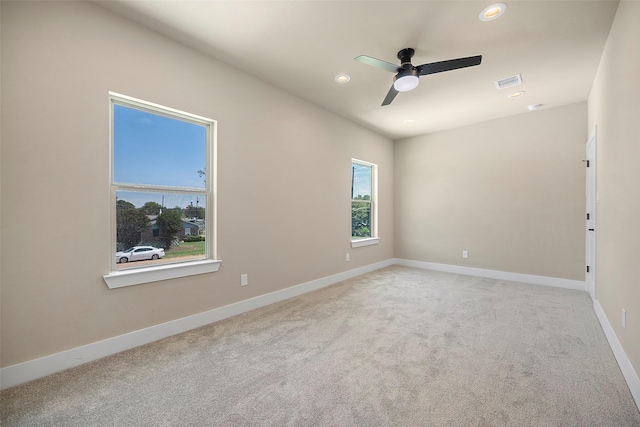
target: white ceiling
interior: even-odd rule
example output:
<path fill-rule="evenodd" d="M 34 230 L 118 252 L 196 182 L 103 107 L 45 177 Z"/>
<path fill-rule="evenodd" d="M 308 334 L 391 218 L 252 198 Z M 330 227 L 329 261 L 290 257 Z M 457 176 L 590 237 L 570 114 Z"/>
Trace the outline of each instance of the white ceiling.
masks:
<path fill-rule="evenodd" d="M 491 1 L 161 1 L 118 0 L 99 3 L 107 8 L 205 53 L 223 62 L 384 135 L 396 139 L 453 128 L 511 115 L 526 113 L 529 104 L 543 104 L 542 109 L 586 101 L 617 6 L 617 1 L 539 1 L 507 0 L 507 12 L 492 22 L 481 22 L 477 16 Z M 468 56 L 483 55 L 482 65 L 422 77 L 416 90 L 399 94 L 389 107 L 380 105 L 392 83 L 393 74 L 355 61 L 354 57 L 364 54 L 397 64 L 396 53 L 405 46 L 415 48 L 414 65 Z M 517 74 L 522 74 L 523 85 L 497 91 L 493 81 Z M 338 73 L 350 74 L 351 82 L 340 85 L 333 81 Z M 506 96 L 515 90 L 526 91 L 520 98 L 510 99 Z"/>

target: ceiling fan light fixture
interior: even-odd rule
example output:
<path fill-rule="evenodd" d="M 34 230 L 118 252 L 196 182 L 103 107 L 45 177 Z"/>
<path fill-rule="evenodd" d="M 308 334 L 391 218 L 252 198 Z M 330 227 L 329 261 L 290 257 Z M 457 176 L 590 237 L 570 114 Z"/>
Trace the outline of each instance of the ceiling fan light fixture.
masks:
<path fill-rule="evenodd" d="M 505 3 L 495 3 L 483 9 L 479 15 L 479 19 L 484 22 L 489 21 L 496 19 L 506 12 L 507 6 Z"/>
<path fill-rule="evenodd" d="M 414 75 L 406 75 L 396 79 L 393 84 L 396 91 L 400 92 L 404 92 L 409 91 L 414 89 L 418 86 L 419 82 L 419 78 Z"/>

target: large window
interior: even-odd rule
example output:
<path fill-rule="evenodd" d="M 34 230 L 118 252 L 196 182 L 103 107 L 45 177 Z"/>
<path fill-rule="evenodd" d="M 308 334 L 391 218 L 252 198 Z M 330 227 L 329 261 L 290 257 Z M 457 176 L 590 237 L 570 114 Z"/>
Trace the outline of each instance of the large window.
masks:
<path fill-rule="evenodd" d="M 352 247 L 363 246 L 378 243 L 377 226 L 377 165 L 359 160 L 352 159 L 351 170 L 351 216 L 352 230 L 351 235 Z"/>
<path fill-rule="evenodd" d="M 112 212 L 111 273 L 104 278 L 109 287 L 117 287 L 194 274 L 199 274 L 217 270 L 220 261 L 215 261 L 215 201 L 214 197 L 215 179 L 215 121 L 191 114 L 110 92 L 111 136 L 111 184 Z"/>

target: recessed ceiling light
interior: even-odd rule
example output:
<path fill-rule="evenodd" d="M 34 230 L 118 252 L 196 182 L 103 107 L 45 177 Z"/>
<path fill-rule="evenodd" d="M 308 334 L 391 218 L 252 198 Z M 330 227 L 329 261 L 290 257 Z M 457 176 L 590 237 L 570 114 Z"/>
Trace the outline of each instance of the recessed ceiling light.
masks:
<path fill-rule="evenodd" d="M 495 3 L 483 9 L 479 15 L 479 19 L 482 21 L 490 21 L 496 19 L 506 12 L 507 6 L 505 3 Z"/>
<path fill-rule="evenodd" d="M 517 98 L 521 96 L 526 92 L 523 91 L 520 91 L 512 93 L 507 96 L 509 98 Z"/>
<path fill-rule="evenodd" d="M 338 83 L 346 83 L 350 81 L 350 76 L 345 74 L 339 74 L 333 79 Z"/>
<path fill-rule="evenodd" d="M 542 107 L 544 105 L 542 104 L 532 104 L 527 107 L 527 109 L 530 111 L 534 111 Z"/>
<path fill-rule="evenodd" d="M 407 119 L 403 121 L 403 124 L 408 125 L 414 124 L 415 122 L 415 120 L 413 119 Z"/>

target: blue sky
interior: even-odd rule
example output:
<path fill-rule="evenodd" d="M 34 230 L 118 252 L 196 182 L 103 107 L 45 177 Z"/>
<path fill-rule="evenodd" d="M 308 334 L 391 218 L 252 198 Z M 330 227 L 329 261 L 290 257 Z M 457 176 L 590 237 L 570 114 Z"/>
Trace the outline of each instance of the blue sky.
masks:
<path fill-rule="evenodd" d="M 205 169 L 206 153 L 206 127 L 114 104 L 114 180 L 119 183 L 145 184 L 197 188 L 205 188 L 204 181 L 196 171 Z"/>
<path fill-rule="evenodd" d="M 357 164 L 352 164 L 353 170 L 353 190 L 352 199 L 359 195 L 363 196 L 367 195 L 371 196 L 371 167 L 369 167 Z"/>

